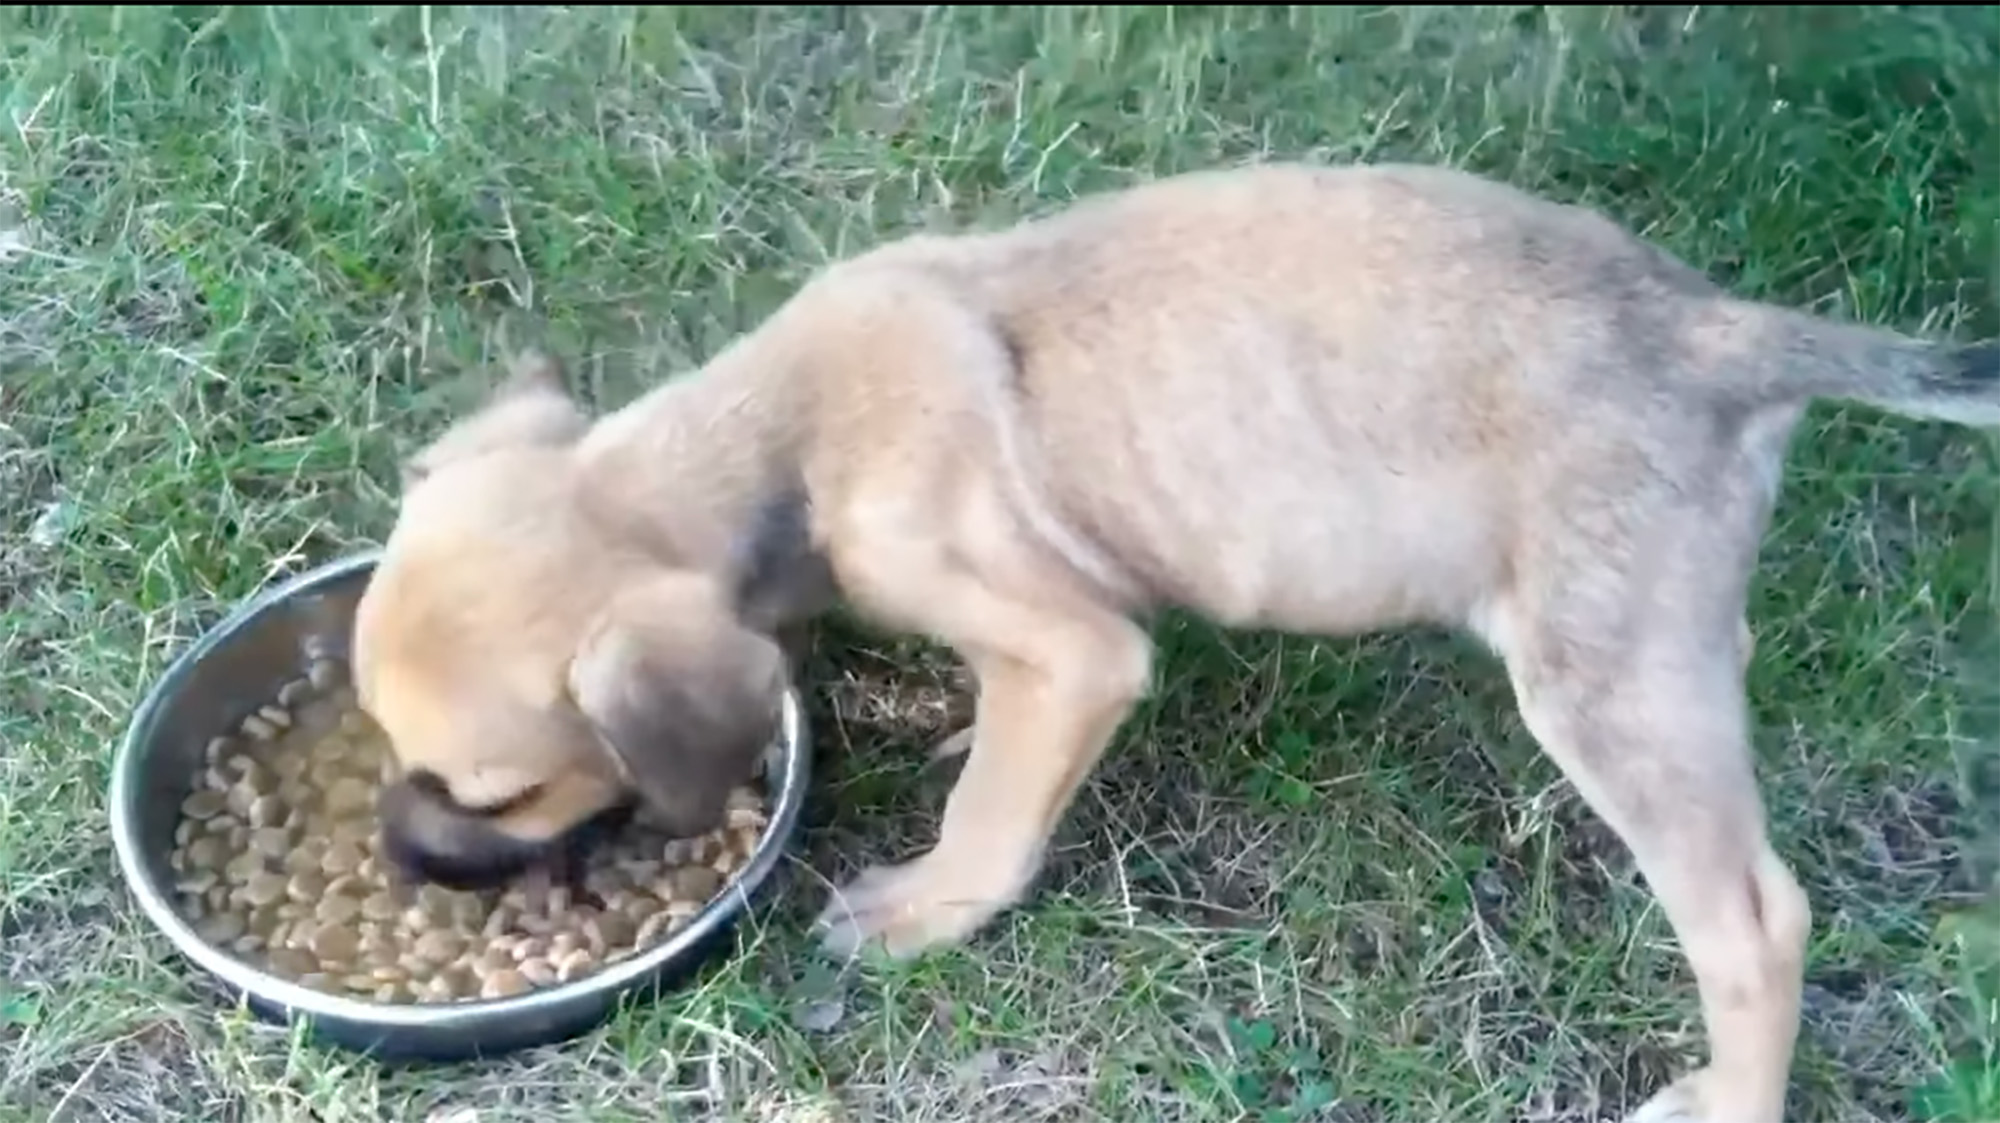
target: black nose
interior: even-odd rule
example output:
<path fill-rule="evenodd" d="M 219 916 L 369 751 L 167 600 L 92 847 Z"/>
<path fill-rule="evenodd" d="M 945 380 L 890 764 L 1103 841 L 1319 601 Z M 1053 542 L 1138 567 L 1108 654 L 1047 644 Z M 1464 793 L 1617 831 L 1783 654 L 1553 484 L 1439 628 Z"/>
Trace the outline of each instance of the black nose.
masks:
<path fill-rule="evenodd" d="M 504 833 L 485 817 L 462 809 L 435 794 L 443 784 L 424 773 L 382 789 L 378 805 L 383 853 L 406 881 L 432 883 L 455 890 L 478 891 L 502 888 L 536 866 L 549 868 L 559 880 L 574 886 L 581 884 L 587 854 L 621 830 L 630 819 L 634 808 L 629 801 L 606 808 L 552 839 L 528 842 Z"/>
<path fill-rule="evenodd" d="M 478 890 L 500 887 L 543 858 L 549 845 L 517 839 L 497 829 L 493 823 L 438 796 L 443 783 L 425 773 L 389 784 L 380 791 L 377 804 L 381 849 L 393 867 L 408 881 L 434 883 L 451 889 Z"/>
<path fill-rule="evenodd" d="M 502 887 L 542 859 L 548 849 L 546 845 L 519 841 L 475 821 L 456 824 L 440 839 L 433 830 L 415 829 L 394 817 L 384 817 L 381 835 L 382 849 L 392 864 L 407 881 L 434 883 L 449 889 L 475 891 Z"/>

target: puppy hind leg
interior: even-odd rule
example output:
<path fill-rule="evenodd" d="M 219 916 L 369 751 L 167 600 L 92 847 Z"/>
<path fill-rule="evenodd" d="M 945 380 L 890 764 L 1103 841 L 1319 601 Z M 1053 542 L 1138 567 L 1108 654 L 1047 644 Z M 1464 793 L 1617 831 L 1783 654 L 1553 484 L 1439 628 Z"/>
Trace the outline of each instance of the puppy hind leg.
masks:
<path fill-rule="evenodd" d="M 1697 983 L 1710 1049 L 1710 1062 L 1658 1093 L 1628 1117 L 1628 1122 L 1776 1123 L 1781 1119 L 1798 1024 L 1804 952 L 1810 924 L 1810 906 L 1793 874 L 1770 846 L 1751 762 L 1737 653 L 1709 654 L 1702 644 L 1675 639 L 1677 658 L 1660 658 L 1658 652 L 1633 653 L 1624 674 L 1574 673 L 1516 652 L 1508 660 L 1525 724 L 1593 809 L 1623 838 L 1668 918 Z"/>

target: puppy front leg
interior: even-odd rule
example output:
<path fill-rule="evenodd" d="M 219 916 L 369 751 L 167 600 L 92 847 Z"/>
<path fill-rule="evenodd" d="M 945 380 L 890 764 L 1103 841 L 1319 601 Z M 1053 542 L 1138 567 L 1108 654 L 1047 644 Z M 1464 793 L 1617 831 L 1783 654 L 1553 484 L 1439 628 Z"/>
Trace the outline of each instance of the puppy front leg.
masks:
<path fill-rule="evenodd" d="M 966 762 L 947 800 L 937 843 L 930 852 L 900 865 L 872 868 L 836 891 L 821 917 L 826 947 L 847 956 L 874 940 L 893 956 L 907 957 L 934 946 L 962 941 L 1021 896 L 1040 868 L 1047 843 L 1070 801 L 1149 682 L 1152 648 L 1147 634 L 1122 616 L 1074 603 L 1058 609 L 1000 595 L 970 574 L 942 567 L 900 568 L 895 597 L 876 604 L 958 647 L 973 665 L 981 689 Z"/>

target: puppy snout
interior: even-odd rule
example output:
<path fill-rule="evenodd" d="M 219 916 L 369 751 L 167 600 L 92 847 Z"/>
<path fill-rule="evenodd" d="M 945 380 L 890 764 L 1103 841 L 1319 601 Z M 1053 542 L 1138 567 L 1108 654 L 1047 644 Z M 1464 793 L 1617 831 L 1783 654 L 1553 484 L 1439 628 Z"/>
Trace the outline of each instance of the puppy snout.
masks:
<path fill-rule="evenodd" d="M 546 845 L 513 838 L 477 816 L 443 803 L 423 782 L 404 777 L 384 787 L 378 798 L 381 849 L 405 880 L 473 891 L 502 887 L 544 858 Z"/>

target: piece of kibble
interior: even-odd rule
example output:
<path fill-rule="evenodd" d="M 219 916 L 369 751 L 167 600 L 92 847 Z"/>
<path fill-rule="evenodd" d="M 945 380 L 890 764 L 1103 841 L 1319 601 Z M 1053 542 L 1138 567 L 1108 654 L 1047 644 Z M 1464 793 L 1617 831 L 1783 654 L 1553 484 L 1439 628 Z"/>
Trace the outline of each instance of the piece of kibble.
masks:
<path fill-rule="evenodd" d="M 267 705 L 259 709 L 258 714 L 265 721 L 279 731 L 291 728 L 294 718 L 287 708 L 277 705 Z"/>
<path fill-rule="evenodd" d="M 289 979 L 300 980 L 314 973 L 320 964 L 312 954 L 302 949 L 288 946 L 274 947 L 268 954 L 267 962 L 275 972 Z"/>
<path fill-rule="evenodd" d="M 287 880 L 283 875 L 260 870 L 250 877 L 241 888 L 239 896 L 243 903 L 253 908 L 264 908 L 275 904 L 286 896 Z"/>
<path fill-rule="evenodd" d="M 433 928 L 423 932 L 416 937 L 411 947 L 412 954 L 425 961 L 442 965 L 456 960 L 466 950 L 466 938 L 448 928 Z"/>
<path fill-rule="evenodd" d="M 687 866 L 676 871 L 669 877 L 669 884 L 662 896 L 670 896 L 676 900 L 703 904 L 720 890 L 723 880 L 722 875 L 709 866 Z"/>
<path fill-rule="evenodd" d="M 360 939 L 355 929 L 343 923 L 328 922 L 323 919 L 308 938 L 307 947 L 322 963 L 350 962 L 360 949 Z"/>
<path fill-rule="evenodd" d="M 287 897 L 291 901 L 303 904 L 308 903 L 316 904 L 325 894 L 327 885 L 326 879 L 316 870 L 307 869 L 292 872 L 287 884 Z"/>
<path fill-rule="evenodd" d="M 268 742 L 275 738 L 279 731 L 277 727 L 260 714 L 252 714 L 245 717 L 240 724 L 239 729 L 245 737 L 257 742 Z"/>
<path fill-rule="evenodd" d="M 344 874 L 352 874 L 360 868 L 366 857 L 359 847 L 348 841 L 340 840 L 329 847 L 321 861 L 321 869 L 329 875 L 338 876 Z"/>
<path fill-rule="evenodd" d="M 362 908 L 360 899 L 344 894 L 336 894 L 329 891 L 319 902 L 315 915 L 322 923 L 342 926 L 351 925 L 360 918 Z"/>
<path fill-rule="evenodd" d="M 254 797 L 245 814 L 246 821 L 254 828 L 272 827 L 282 822 L 286 816 L 289 809 L 277 792 L 271 792 Z"/>
<path fill-rule="evenodd" d="M 311 687 L 320 692 L 330 691 L 341 683 L 344 676 L 340 665 L 330 658 L 318 658 L 311 662 L 308 672 L 308 681 Z"/>
<path fill-rule="evenodd" d="M 217 912 L 203 920 L 197 931 L 203 941 L 210 944 L 219 946 L 227 944 L 243 934 L 245 927 L 245 920 L 241 915 L 231 912 Z"/>
<path fill-rule="evenodd" d="M 357 815 L 368 810 L 373 802 L 373 793 L 366 782 L 355 776 L 343 776 L 329 787 L 324 794 L 325 809 L 329 815 L 344 817 Z"/>
<path fill-rule="evenodd" d="M 224 878 L 232 884 L 240 886 L 247 883 L 252 877 L 265 869 L 265 860 L 263 856 L 253 851 L 244 851 L 235 855 L 226 865 L 223 871 Z"/>
<path fill-rule="evenodd" d="M 228 806 L 227 796 L 221 792 L 210 789 L 202 789 L 191 793 L 182 803 L 182 813 L 191 819 L 203 821 L 211 820 L 222 813 Z"/>
<path fill-rule="evenodd" d="M 518 971 L 508 968 L 500 968 L 485 976 L 480 987 L 480 998 L 485 999 L 497 999 L 522 994 L 530 989 L 529 981 Z"/>
<path fill-rule="evenodd" d="M 587 974 L 594 965 L 591 952 L 578 948 L 555 962 L 557 981 L 568 982 Z"/>
<path fill-rule="evenodd" d="M 669 930 L 673 919 L 669 912 L 663 909 L 647 917 L 640 925 L 635 937 L 635 944 L 639 946 L 649 945 Z"/>

